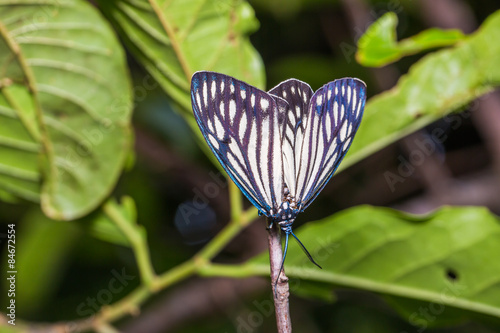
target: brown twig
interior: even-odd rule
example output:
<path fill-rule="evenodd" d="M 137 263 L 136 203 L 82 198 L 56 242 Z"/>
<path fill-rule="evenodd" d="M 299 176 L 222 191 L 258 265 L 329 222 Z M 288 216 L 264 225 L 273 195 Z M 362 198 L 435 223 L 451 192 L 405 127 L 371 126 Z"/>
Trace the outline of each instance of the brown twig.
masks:
<path fill-rule="evenodd" d="M 416 3 L 420 6 L 422 20 L 429 25 L 445 29 L 459 29 L 466 33 L 471 33 L 476 28 L 477 23 L 473 13 L 467 2 L 460 0 L 420 0 Z"/>
<path fill-rule="evenodd" d="M 435 196 L 446 195 L 441 191 L 446 183 L 450 181 L 450 172 L 445 166 L 437 161 L 434 155 L 426 157 L 421 166 L 417 165 L 414 167 L 421 178 L 426 189 Z M 370 21 L 369 10 L 369 5 L 362 0 L 343 0 L 342 2 L 352 27 L 364 27 L 368 26 Z M 398 75 L 397 68 L 391 64 L 382 68 L 374 69 L 369 69 L 373 76 L 378 87 L 381 91 L 385 91 L 391 87 L 393 83 L 397 81 Z M 422 131 L 418 131 L 400 141 L 403 147 L 409 154 L 413 151 L 417 151 L 421 148 L 416 144 L 416 140 L 422 140 L 424 136 Z"/>
<path fill-rule="evenodd" d="M 415 214 L 426 214 L 439 208 L 444 205 L 451 205 L 458 206 L 462 205 L 485 206 L 497 214 L 500 210 L 500 203 L 499 199 L 500 193 L 499 188 L 496 182 L 497 178 L 494 172 L 490 170 L 482 170 L 482 171 L 468 175 L 457 180 L 452 179 L 442 190 L 441 195 L 437 197 L 431 193 L 425 193 L 419 196 L 414 197 L 399 204 L 392 205 L 393 208 Z"/>
<path fill-rule="evenodd" d="M 420 0 L 419 4 L 421 8 L 423 20 L 430 25 L 448 29 L 453 28 L 462 30 L 465 33 L 470 33 L 477 27 L 477 23 L 473 13 L 469 5 L 465 1 L 453 0 L 441 0 L 437 1 L 433 0 Z M 492 155 L 493 163 L 496 172 L 500 177 L 500 113 L 498 112 L 500 108 L 500 92 L 496 91 L 482 97 L 476 101 L 475 108 L 472 113 L 472 120 L 479 133 L 484 140 L 486 146 Z"/>
<path fill-rule="evenodd" d="M 234 315 L 235 306 L 240 300 L 250 295 L 268 289 L 267 285 L 263 279 L 258 277 L 244 279 L 220 278 L 203 278 L 195 279 L 174 289 L 166 294 L 159 300 L 148 306 L 148 308 L 141 316 L 133 318 L 121 329 L 123 333 L 145 332 L 152 333 L 169 332 L 177 330 L 184 324 L 195 321 L 200 318 L 205 318 L 226 313 L 231 317 Z"/>
<path fill-rule="evenodd" d="M 495 91 L 477 100 L 477 109 L 472 114 L 472 120 L 480 135 L 485 142 L 485 145 L 492 156 L 494 169 L 497 175 L 497 185 L 500 178 L 500 100 L 500 91 Z"/>
<path fill-rule="evenodd" d="M 452 179 L 450 170 L 446 166 L 446 165 L 438 160 L 436 152 L 435 152 L 437 144 L 425 136 L 421 130 L 408 136 L 402 140 L 402 145 L 408 156 L 410 156 L 413 152 L 417 152 L 424 156 L 422 161 L 418 163 L 413 163 L 412 167 L 415 168 L 416 174 L 428 192 L 435 196 L 435 197 L 446 196 L 446 186 Z M 422 142 L 426 142 L 426 138 L 428 140 L 426 144 L 431 146 L 426 148 L 422 148 Z M 433 149 L 430 151 L 426 151 L 427 155 L 423 151 L 423 149 Z"/>
<path fill-rule="evenodd" d="M 287 333 L 292 331 L 289 309 L 289 287 L 288 280 L 283 269 L 280 273 L 283 255 L 282 250 L 280 234 L 278 225 L 275 223 L 268 229 L 269 233 L 268 239 L 269 243 L 270 264 L 271 274 L 271 282 L 272 286 L 278 332 L 281 333 Z"/>

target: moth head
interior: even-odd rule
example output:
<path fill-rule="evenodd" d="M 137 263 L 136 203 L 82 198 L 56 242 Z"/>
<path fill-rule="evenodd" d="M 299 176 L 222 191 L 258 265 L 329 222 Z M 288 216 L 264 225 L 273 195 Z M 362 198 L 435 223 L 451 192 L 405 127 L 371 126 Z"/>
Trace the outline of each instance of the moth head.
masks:
<path fill-rule="evenodd" d="M 280 222 L 286 221 L 290 221 L 293 222 L 299 212 L 296 205 L 294 200 L 290 201 L 285 200 L 281 204 L 281 205 L 277 211 L 277 213 L 273 215 L 273 219 L 277 222 L 281 224 Z"/>

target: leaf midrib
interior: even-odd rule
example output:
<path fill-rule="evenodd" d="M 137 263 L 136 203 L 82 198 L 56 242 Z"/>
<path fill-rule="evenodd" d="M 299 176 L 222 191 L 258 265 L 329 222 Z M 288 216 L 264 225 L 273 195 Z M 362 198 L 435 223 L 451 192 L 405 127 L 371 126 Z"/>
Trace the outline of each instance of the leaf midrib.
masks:
<path fill-rule="evenodd" d="M 48 169 L 47 173 L 53 176 L 56 172 L 54 163 L 52 163 L 54 159 L 54 153 L 52 145 L 48 137 L 47 131 L 42 120 L 43 116 L 37 93 L 34 75 L 27 64 L 20 47 L 15 40 L 11 37 L 10 33 L 0 21 L 0 35 L 2 35 L 8 48 L 10 49 L 12 53 L 17 59 L 25 77 L 25 83 L 33 101 L 33 106 L 35 113 L 36 122 L 40 131 L 40 137 L 34 137 L 36 141 L 42 145 L 48 160 Z M 23 122 L 23 124 L 29 132 L 29 127 Z M 18 116 L 21 120 L 23 117 L 18 114 Z M 30 132 L 32 136 L 35 134 Z"/>
<path fill-rule="evenodd" d="M 443 297 L 443 290 L 437 291 L 433 291 L 407 286 L 395 285 L 390 281 L 375 281 L 361 277 L 351 276 L 344 274 L 322 271 L 316 268 L 292 267 L 286 267 L 287 275 L 292 278 L 296 278 L 306 280 L 312 280 L 352 288 L 360 289 L 379 293 L 424 301 L 435 302 L 453 307 L 490 315 L 500 318 L 500 308 L 463 297 Z M 265 276 L 269 276 L 269 266 L 266 264 L 252 264 L 237 266 L 222 265 L 226 274 L 234 271 L 234 277 L 245 277 L 247 273 Z M 218 267 L 210 267 L 205 271 L 199 272 L 205 276 L 216 276 L 211 271 L 218 272 L 219 265 L 215 265 Z M 447 287 L 451 290 L 456 289 L 450 282 Z M 469 296 L 477 295 L 475 293 Z"/>
<path fill-rule="evenodd" d="M 185 75 L 187 82 L 190 82 L 191 77 L 193 72 L 192 72 L 182 51 L 180 45 L 174 32 L 171 26 L 167 21 L 166 17 L 163 14 L 160 7 L 158 5 L 155 0 L 148 0 L 150 4 L 157 16 L 166 33 L 170 40 L 173 49 L 178 59 L 182 69 Z"/>

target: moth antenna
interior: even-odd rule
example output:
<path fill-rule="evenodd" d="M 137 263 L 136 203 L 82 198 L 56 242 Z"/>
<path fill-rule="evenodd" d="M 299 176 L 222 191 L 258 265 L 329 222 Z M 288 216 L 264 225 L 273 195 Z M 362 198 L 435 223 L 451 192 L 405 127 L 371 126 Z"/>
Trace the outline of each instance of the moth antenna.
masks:
<path fill-rule="evenodd" d="M 315 261 L 312 257 L 311 255 L 302 243 L 292 231 L 290 231 L 291 235 L 295 238 L 304 252 L 307 256 L 310 261 L 314 264 L 321 269 L 323 268 L 317 263 Z"/>

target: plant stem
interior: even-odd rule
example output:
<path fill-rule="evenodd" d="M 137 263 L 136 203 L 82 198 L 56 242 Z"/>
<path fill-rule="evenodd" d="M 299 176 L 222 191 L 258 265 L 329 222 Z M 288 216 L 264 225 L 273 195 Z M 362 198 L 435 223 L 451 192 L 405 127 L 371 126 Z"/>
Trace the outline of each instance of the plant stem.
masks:
<path fill-rule="evenodd" d="M 243 210 L 241 192 L 234 182 L 230 181 L 229 182 L 229 193 L 230 199 L 231 217 L 231 221 L 239 221 L 241 218 L 241 214 Z"/>
<path fill-rule="evenodd" d="M 195 257 L 199 260 L 206 262 L 211 259 L 234 238 L 234 236 L 251 223 L 257 216 L 257 210 L 253 208 L 243 211 L 241 200 L 241 192 L 233 182 L 229 182 L 229 192 L 231 203 L 231 221 L 224 229 L 215 236 L 213 240 L 206 245 Z"/>
<path fill-rule="evenodd" d="M 101 333 L 119 333 L 119 331 L 115 328 L 114 327 L 107 323 L 103 323 L 97 327 L 95 327 L 96 331 L 96 332 Z"/>
<path fill-rule="evenodd" d="M 161 290 L 166 288 L 187 277 L 192 275 L 196 273 L 197 267 L 195 260 L 193 258 L 171 269 L 158 277 L 155 282 L 155 290 Z"/>
<path fill-rule="evenodd" d="M 269 245 L 271 280 L 272 285 L 276 319 L 278 331 L 280 333 L 288 333 L 292 331 L 289 309 L 289 287 L 288 280 L 283 269 L 280 273 L 283 256 L 279 227 L 275 222 L 272 227 L 268 229 L 269 233 L 268 239 Z"/>
<path fill-rule="evenodd" d="M 108 201 L 102 208 L 104 212 L 118 227 L 130 242 L 137 261 L 142 284 L 122 299 L 111 305 L 102 307 L 100 311 L 93 316 L 79 320 L 67 322 L 62 322 L 50 324 L 51 329 L 71 332 L 81 332 L 91 330 L 110 331 L 114 328 L 108 324 L 127 315 L 138 315 L 141 304 L 153 294 L 195 274 L 206 275 L 217 274 L 217 269 L 224 269 L 224 265 L 216 265 L 212 268 L 211 260 L 243 229 L 251 223 L 257 216 L 257 211 L 254 207 L 243 212 L 241 202 L 241 195 L 238 188 L 230 185 L 229 189 L 232 209 L 231 213 L 232 219 L 225 228 L 194 257 L 160 275 L 155 274 L 151 261 L 146 239 L 142 233 L 141 226 L 127 220 L 122 214 L 114 201 Z M 16 328 L 17 332 L 46 332 L 47 325 L 24 322 L 20 320 Z M 252 271 L 244 270 L 242 271 L 246 276 L 252 275 Z M 4 319 L 0 316 L 0 323 Z M 231 267 L 227 267 L 228 272 Z"/>
<path fill-rule="evenodd" d="M 211 263 L 203 267 L 198 270 L 198 274 L 201 276 L 210 277 L 217 277 L 224 276 L 222 277 L 241 278 L 247 278 L 253 276 L 261 276 L 265 277 L 270 275 L 269 266 L 265 265 L 255 264 L 248 264 L 248 263 L 237 265 L 239 264 L 223 264 Z"/>
<path fill-rule="evenodd" d="M 152 264 L 149 251 L 145 232 L 141 234 L 141 230 L 142 226 L 135 224 L 135 221 L 131 222 L 125 219 L 117 207 L 116 203 L 110 200 L 103 206 L 103 210 L 108 217 L 116 224 L 129 240 L 133 249 L 137 262 L 142 281 L 144 285 L 151 287 L 156 277 Z"/>

